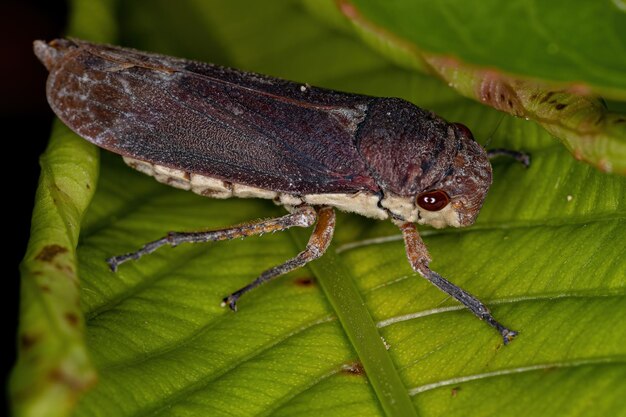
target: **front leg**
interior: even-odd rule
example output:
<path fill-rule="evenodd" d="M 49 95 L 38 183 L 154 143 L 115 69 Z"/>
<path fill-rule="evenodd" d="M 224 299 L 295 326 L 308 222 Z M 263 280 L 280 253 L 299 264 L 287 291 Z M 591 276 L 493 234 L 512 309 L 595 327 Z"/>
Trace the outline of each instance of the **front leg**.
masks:
<path fill-rule="evenodd" d="M 397 224 L 402 232 L 409 261 L 413 269 L 441 290 L 451 296 L 464 305 L 475 315 L 482 320 L 484 320 L 498 331 L 503 338 L 504 344 L 508 344 L 517 334 L 517 332 L 509 329 L 498 322 L 491 314 L 487 307 L 478 299 L 464 290 L 450 282 L 437 273 L 431 270 L 428 265 L 431 260 L 430 256 L 426 247 L 418 232 L 415 224 L 408 222 L 398 222 Z"/>

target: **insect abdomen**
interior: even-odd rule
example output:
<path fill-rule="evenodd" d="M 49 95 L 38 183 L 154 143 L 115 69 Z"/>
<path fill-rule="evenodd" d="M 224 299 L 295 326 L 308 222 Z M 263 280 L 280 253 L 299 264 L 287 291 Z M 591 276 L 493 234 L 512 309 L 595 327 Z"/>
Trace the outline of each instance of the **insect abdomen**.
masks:
<path fill-rule="evenodd" d="M 308 194 L 300 196 L 292 194 L 267 190 L 242 184 L 233 183 L 228 181 L 158 165 L 124 156 L 125 163 L 131 167 L 145 174 L 152 176 L 158 181 L 176 188 L 192 191 L 197 194 L 212 198 L 225 199 L 234 197 L 243 198 L 253 198 L 272 199 L 277 205 L 290 206 L 297 206 L 303 204 L 331 206 L 347 212 L 353 212 L 367 217 L 385 220 L 388 216 L 387 212 L 378 206 L 378 196 L 373 194 L 361 192 L 353 193 L 338 193 Z"/>

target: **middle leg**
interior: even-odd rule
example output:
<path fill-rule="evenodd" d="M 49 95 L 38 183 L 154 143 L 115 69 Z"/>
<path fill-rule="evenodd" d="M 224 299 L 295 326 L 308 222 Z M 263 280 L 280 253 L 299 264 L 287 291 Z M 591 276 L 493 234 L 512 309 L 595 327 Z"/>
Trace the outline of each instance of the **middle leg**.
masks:
<path fill-rule="evenodd" d="M 303 266 L 312 261 L 322 256 L 328 247 L 332 239 L 335 225 L 335 213 L 332 207 L 322 207 L 317 209 L 317 223 L 313 232 L 305 249 L 296 256 L 282 264 L 265 271 L 256 279 L 249 284 L 228 296 L 223 299 L 222 306 L 228 305 L 233 311 L 237 310 L 236 301 L 244 294 L 270 280 Z"/>

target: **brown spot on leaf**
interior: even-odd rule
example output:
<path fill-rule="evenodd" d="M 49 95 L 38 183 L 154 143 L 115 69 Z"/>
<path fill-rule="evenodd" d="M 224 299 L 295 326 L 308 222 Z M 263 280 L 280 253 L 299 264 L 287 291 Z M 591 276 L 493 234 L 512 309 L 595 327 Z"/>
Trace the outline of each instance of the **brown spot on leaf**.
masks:
<path fill-rule="evenodd" d="M 351 19 L 354 19 L 360 16 L 357 10 L 352 4 L 347 1 L 343 1 L 339 0 L 337 3 L 339 7 L 341 12 L 347 17 Z"/>
<path fill-rule="evenodd" d="M 569 105 L 562 103 L 560 103 L 555 106 L 556 110 L 562 110 L 568 106 Z"/>
<path fill-rule="evenodd" d="M 552 91 L 545 94 L 540 101 L 541 104 L 548 102 L 555 93 L 555 92 L 552 92 Z"/>
<path fill-rule="evenodd" d="M 626 119 L 622 118 L 617 118 L 619 119 L 616 119 L 614 123 L 617 124 L 626 122 Z"/>
<path fill-rule="evenodd" d="M 610 173 L 613 171 L 611 162 L 605 159 L 600 159 L 602 160 L 598 161 L 598 165 L 597 165 L 600 170 L 606 173 Z"/>
<path fill-rule="evenodd" d="M 451 397 L 457 397 L 458 394 L 461 389 L 461 387 L 453 387 L 451 390 Z"/>
<path fill-rule="evenodd" d="M 21 335 L 20 340 L 20 346 L 22 350 L 26 350 L 31 348 L 34 345 L 40 340 L 40 336 L 33 334 L 25 333 Z"/>
<path fill-rule="evenodd" d="M 559 368 L 559 366 L 553 365 L 549 365 L 542 369 L 542 372 L 548 374 L 546 373 L 551 373 L 558 370 Z"/>
<path fill-rule="evenodd" d="M 73 269 L 70 265 L 64 264 L 63 265 L 55 264 L 56 268 L 63 272 L 67 275 L 72 275 L 74 274 L 74 270 Z"/>
<path fill-rule="evenodd" d="M 297 286 L 306 287 L 310 287 L 314 285 L 315 283 L 315 279 L 311 277 L 301 277 L 295 279 L 294 282 Z"/>
<path fill-rule="evenodd" d="M 90 184 L 88 183 L 86 183 L 86 189 L 90 190 L 91 188 Z"/>
<path fill-rule="evenodd" d="M 67 372 L 62 369 L 57 368 L 50 371 L 48 375 L 50 380 L 51 380 L 55 383 L 59 383 L 67 386 L 76 391 L 81 391 L 87 388 L 94 381 L 88 380 L 83 380 L 77 375 L 73 375 Z"/>
<path fill-rule="evenodd" d="M 51 244 L 53 245 L 48 245 L 43 248 L 42 249 L 35 258 L 35 259 L 46 262 L 50 262 L 59 254 L 68 252 L 68 249 L 56 244 Z"/>
<path fill-rule="evenodd" d="M 514 88 L 510 85 L 509 81 L 500 74 L 492 71 L 488 71 L 483 74 L 483 78 L 477 89 L 476 93 L 481 101 L 499 110 L 504 111 L 517 116 L 522 116 L 524 113 L 524 108 Z"/>
<path fill-rule="evenodd" d="M 592 94 L 592 90 L 588 85 L 582 84 L 574 84 L 569 87 L 568 90 L 569 93 L 577 95 L 586 96 Z"/>
<path fill-rule="evenodd" d="M 51 292 L 51 288 L 47 285 L 41 285 L 40 288 L 42 292 L 50 293 Z"/>
<path fill-rule="evenodd" d="M 581 151 L 579 149 L 575 149 L 577 150 L 574 150 L 573 155 L 576 160 L 583 160 L 583 156 Z"/>
<path fill-rule="evenodd" d="M 359 376 L 365 375 L 365 371 L 360 361 L 356 361 L 354 362 L 342 365 L 342 373 Z"/>
<path fill-rule="evenodd" d="M 77 326 L 79 322 L 79 318 L 78 315 L 72 312 L 66 312 L 64 316 L 65 319 L 71 327 L 75 327 Z"/>

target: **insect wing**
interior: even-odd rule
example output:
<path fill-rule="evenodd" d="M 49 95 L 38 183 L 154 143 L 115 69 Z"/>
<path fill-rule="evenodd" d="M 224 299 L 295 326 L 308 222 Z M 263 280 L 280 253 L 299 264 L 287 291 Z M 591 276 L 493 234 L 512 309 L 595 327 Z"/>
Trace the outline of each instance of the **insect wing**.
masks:
<path fill-rule="evenodd" d="M 77 133 L 99 146 L 125 156 L 185 171 L 274 191 L 290 192 L 294 194 L 371 191 L 377 191 L 377 187 L 353 143 L 358 124 L 365 118 L 369 97 L 335 92 L 217 66 L 78 41 L 57 41 L 63 49 L 51 69 L 48 84 L 48 100 L 58 116 Z"/>

